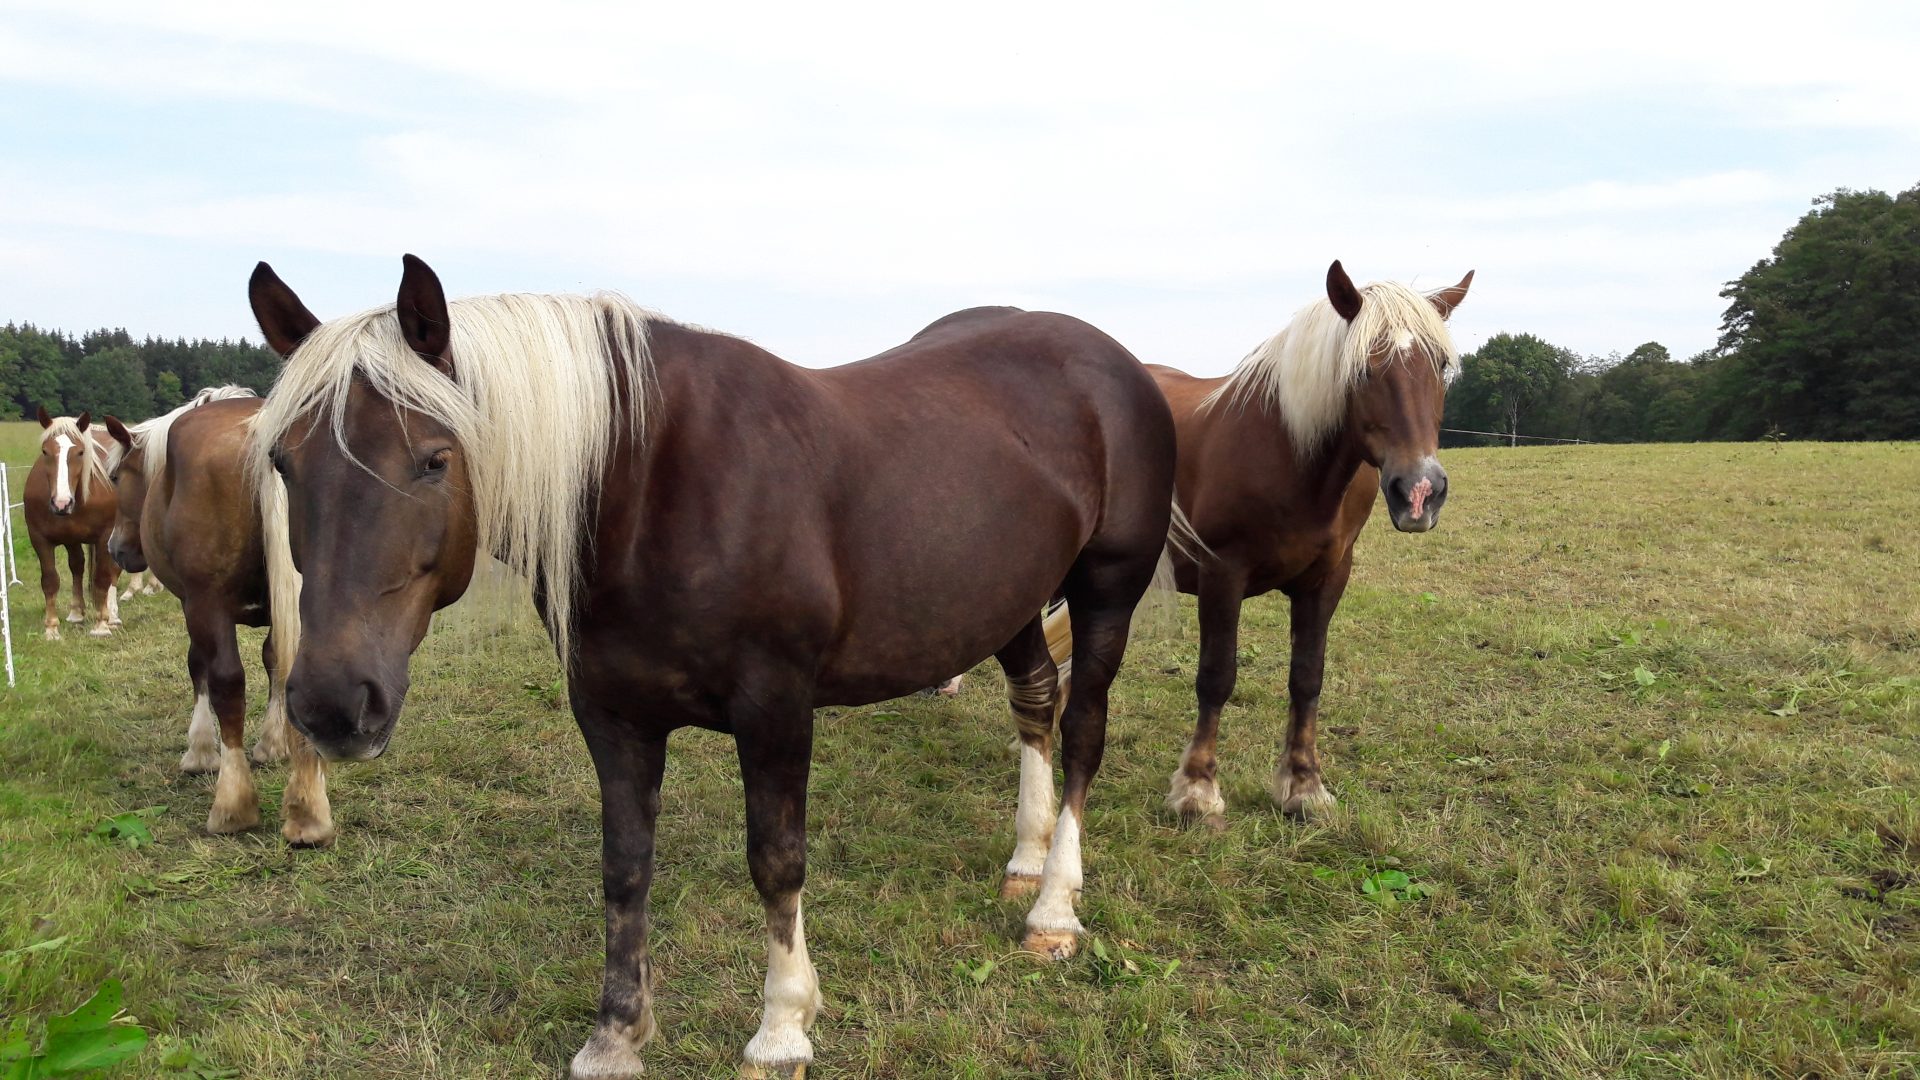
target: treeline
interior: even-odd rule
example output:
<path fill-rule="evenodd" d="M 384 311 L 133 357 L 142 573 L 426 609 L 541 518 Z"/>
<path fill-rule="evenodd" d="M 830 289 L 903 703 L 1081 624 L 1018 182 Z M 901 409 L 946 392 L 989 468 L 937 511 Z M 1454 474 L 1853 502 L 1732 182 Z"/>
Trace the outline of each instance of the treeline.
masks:
<path fill-rule="evenodd" d="M 1728 302 L 1717 347 L 1681 361 L 1652 341 L 1623 356 L 1583 357 L 1529 334 L 1498 334 L 1463 359 L 1463 374 L 1448 394 L 1445 427 L 1608 442 L 1792 439 L 1831 440 L 1920 439 L 1920 186 L 1898 194 L 1840 190 L 1815 200 L 1814 209 L 1787 232 L 1772 253 L 1721 292 Z"/>
<path fill-rule="evenodd" d="M 172 409 L 203 386 L 243 384 L 264 393 L 278 375 L 280 359 L 268 349 L 242 340 L 133 339 L 124 329 L 95 331 L 79 336 L 10 323 L 0 328 L 0 419 L 29 418 L 41 404 L 56 415 L 74 415 L 87 410 L 97 417 L 110 413 L 130 423 Z"/>

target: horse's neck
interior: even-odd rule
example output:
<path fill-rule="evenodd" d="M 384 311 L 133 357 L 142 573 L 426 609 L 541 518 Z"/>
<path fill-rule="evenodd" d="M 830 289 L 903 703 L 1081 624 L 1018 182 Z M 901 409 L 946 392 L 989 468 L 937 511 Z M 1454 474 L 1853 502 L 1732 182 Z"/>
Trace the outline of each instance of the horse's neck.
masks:
<path fill-rule="evenodd" d="M 1276 460 L 1275 481 L 1288 486 L 1315 519 L 1336 514 L 1363 461 L 1359 441 L 1343 421 L 1316 450 L 1304 454 L 1292 443 L 1292 435 L 1277 408 L 1252 401 L 1243 408 L 1223 409 L 1223 421 L 1230 426 L 1232 445 L 1262 448 Z"/>

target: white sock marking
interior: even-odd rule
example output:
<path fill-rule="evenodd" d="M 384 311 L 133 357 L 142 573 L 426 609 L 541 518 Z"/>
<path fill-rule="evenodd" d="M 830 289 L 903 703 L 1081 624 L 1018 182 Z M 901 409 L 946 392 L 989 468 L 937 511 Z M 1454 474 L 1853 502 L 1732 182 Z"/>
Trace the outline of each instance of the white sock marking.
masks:
<path fill-rule="evenodd" d="M 1049 756 L 1023 739 L 1020 744 L 1021 765 L 1018 808 L 1016 814 L 1016 846 L 1007 867 L 1008 875 L 1036 877 L 1042 875 L 1050 844 L 1050 826 L 1054 813 L 1054 800 L 1052 768 Z"/>
<path fill-rule="evenodd" d="M 769 962 L 762 1024 L 745 1049 L 745 1062 L 757 1065 L 781 1065 L 812 1061 L 813 1049 L 806 1033 L 821 1003 L 816 973 L 810 961 L 805 942 L 802 912 L 797 901 L 790 949 L 769 934 Z"/>
<path fill-rule="evenodd" d="M 1070 808 L 1063 808 L 1058 818 L 1051 848 L 1046 858 L 1038 898 L 1026 921 L 1028 932 L 1070 932 L 1077 935 L 1084 932 L 1073 908 L 1073 897 L 1083 884 L 1080 848 L 1080 824 Z"/>
<path fill-rule="evenodd" d="M 188 747 L 180 765 L 184 771 L 210 771 L 218 766 L 220 757 L 217 723 L 207 693 L 197 693 L 188 732 Z"/>

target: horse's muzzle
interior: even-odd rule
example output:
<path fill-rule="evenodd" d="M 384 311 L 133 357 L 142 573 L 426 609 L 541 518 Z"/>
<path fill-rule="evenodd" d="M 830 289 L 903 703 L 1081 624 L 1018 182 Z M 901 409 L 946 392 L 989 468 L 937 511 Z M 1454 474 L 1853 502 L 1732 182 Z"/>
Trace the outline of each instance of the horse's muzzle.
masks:
<path fill-rule="evenodd" d="M 124 546 L 111 538 L 108 544 L 108 552 L 118 566 L 130 573 L 140 573 L 148 570 L 148 564 L 141 550 Z"/>
<path fill-rule="evenodd" d="M 390 693 L 380 681 L 341 676 L 308 677 L 297 667 L 286 688 L 286 703 L 289 720 L 310 741 L 321 756 L 329 760 L 369 761 L 383 753 L 390 739 L 404 689 L 398 694 Z"/>
<path fill-rule="evenodd" d="M 1399 531 L 1416 533 L 1428 531 L 1437 525 L 1439 514 L 1448 494 L 1448 477 L 1438 460 L 1430 456 L 1420 460 L 1411 469 L 1382 471 L 1381 487 L 1393 525 Z"/>

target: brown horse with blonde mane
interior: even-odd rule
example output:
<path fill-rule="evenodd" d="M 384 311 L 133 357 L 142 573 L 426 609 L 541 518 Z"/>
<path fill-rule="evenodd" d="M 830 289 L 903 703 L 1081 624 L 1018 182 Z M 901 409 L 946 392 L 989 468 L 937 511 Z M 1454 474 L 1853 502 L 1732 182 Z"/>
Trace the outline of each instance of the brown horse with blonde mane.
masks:
<path fill-rule="evenodd" d="M 109 540 L 115 559 L 130 570 L 148 570 L 180 599 L 189 640 L 187 664 L 195 698 L 181 770 L 187 773 L 219 772 L 206 827 L 215 834 L 240 832 L 260 824 L 259 799 L 243 744 L 246 703 L 245 675 L 236 635 L 237 625 L 270 626 L 270 598 L 261 513 L 245 471 L 248 434 L 263 401 L 243 386 L 206 389 L 174 411 L 130 428 L 111 415 L 104 419 L 115 444 L 109 466 L 120 508 Z M 323 765 L 304 739 L 286 729 L 284 689 L 293 647 L 289 632 L 270 628 L 261 653 L 270 679 L 266 715 L 252 754 L 254 762 L 265 763 L 292 755 L 293 764 L 282 800 L 283 836 L 296 847 L 324 846 L 334 838 Z"/>
<path fill-rule="evenodd" d="M 39 455 L 30 469 L 23 491 L 23 509 L 29 538 L 41 568 L 41 586 L 46 602 L 44 637 L 53 642 L 61 638 L 57 610 L 60 581 L 57 548 L 66 547 L 72 583 L 72 603 L 67 621 L 78 623 L 85 620 L 84 593 L 90 591 L 96 621 L 88 634 L 105 638 L 120 624 L 116 583 L 121 569 L 106 554 L 106 541 L 116 514 L 116 498 L 104 465 L 107 452 L 99 429 L 92 429 L 90 412 L 53 418 L 42 405 L 36 412 L 43 431 Z"/>
<path fill-rule="evenodd" d="M 1142 365 L 1104 333 L 1069 317 L 1004 308 L 960 311 L 879 357 L 829 370 L 800 369 L 741 339 L 670 322 L 617 297 L 519 295 L 447 301 L 435 274 L 408 255 L 395 305 L 322 325 L 264 263 L 255 271 L 250 297 L 268 343 L 289 359 L 255 430 L 262 457 L 287 485 L 290 556 L 305 576 L 297 601 L 304 639 L 287 687 L 290 720 L 332 758 L 370 759 L 386 747 L 408 686 L 407 665 L 435 610 L 459 598 L 482 551 L 529 576 L 567 674 L 571 704 L 601 782 L 607 958 L 597 1026 L 570 1066 L 574 1078 L 636 1077 L 654 1027 L 647 909 L 668 734 L 689 725 L 730 733 L 736 743 L 747 807 L 747 863 L 764 905 L 770 958 L 761 1026 L 744 1049 L 747 1076 L 801 1076 L 813 1053 L 807 1033 L 821 1002 L 803 931 L 807 787 L 816 707 L 867 703 L 912 693 L 994 655 L 1023 727 L 1050 730 L 1057 686 L 1038 611 L 1058 591 L 1072 601 L 1076 686 L 1059 721 L 1066 787 L 1024 942 L 1042 955 L 1069 956 L 1082 929 L 1074 911 L 1085 800 L 1103 751 L 1108 688 L 1123 656 L 1128 624 L 1169 536 L 1175 442 L 1168 406 Z"/>
<path fill-rule="evenodd" d="M 1205 379 L 1163 366 L 1148 365 L 1175 414 L 1179 448 L 1177 499 L 1203 546 L 1174 552 L 1177 587 L 1198 597 L 1201 649 L 1197 679 L 1198 723 L 1173 779 L 1167 803 L 1184 820 L 1222 827 L 1226 808 L 1217 783 L 1217 740 L 1222 709 L 1236 685 L 1239 613 L 1245 599 L 1278 590 L 1291 602 L 1290 719 L 1285 747 L 1268 786 L 1285 814 L 1303 818 L 1330 809 L 1336 801 L 1323 780 L 1316 736 L 1328 627 L 1350 577 L 1354 545 L 1381 493 L 1394 526 L 1405 533 L 1433 529 L 1448 494 L 1448 479 L 1436 456 L 1446 388 L 1460 363 L 1445 321 L 1465 298 L 1473 277 L 1425 296 L 1393 282 L 1356 287 L 1337 260 L 1327 270 L 1325 299 L 1316 300 L 1224 377 Z"/>

